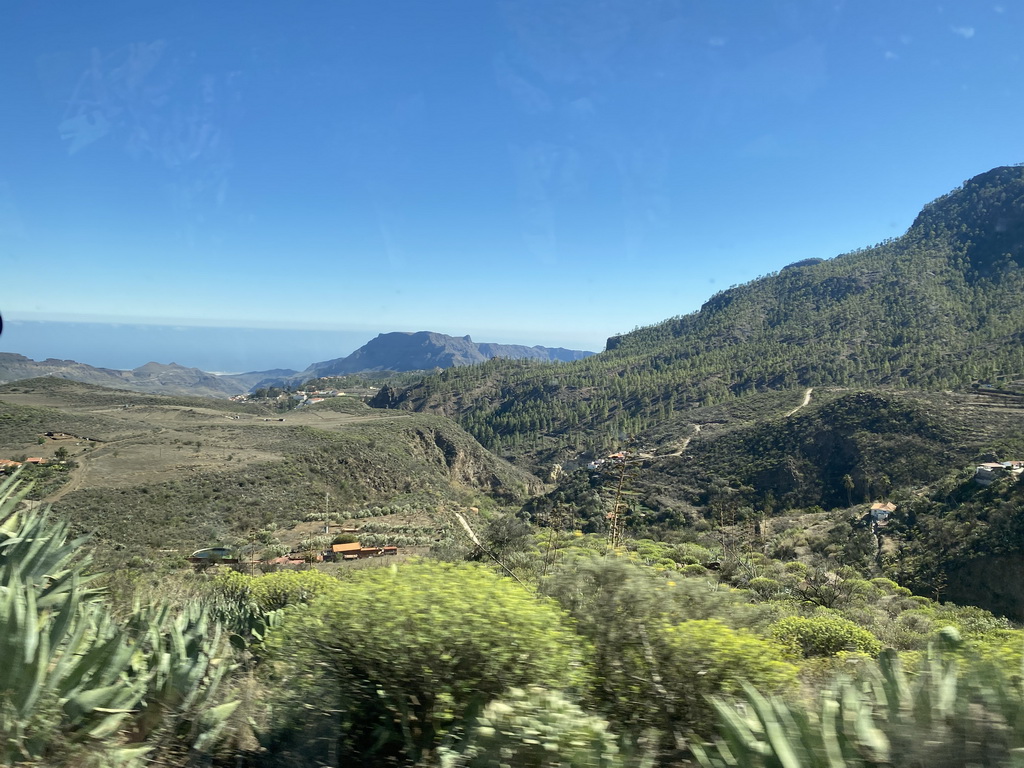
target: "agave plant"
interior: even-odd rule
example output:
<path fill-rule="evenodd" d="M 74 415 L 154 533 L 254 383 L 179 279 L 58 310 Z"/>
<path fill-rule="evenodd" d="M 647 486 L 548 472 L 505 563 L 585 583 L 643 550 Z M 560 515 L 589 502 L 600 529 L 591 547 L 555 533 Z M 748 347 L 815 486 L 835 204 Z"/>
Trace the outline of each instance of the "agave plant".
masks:
<path fill-rule="evenodd" d="M 17 508 L 27 492 L 15 476 L 0 484 L 0 658 L 5 660 L 0 669 L 0 764 L 41 757 L 55 741 L 80 742 L 103 739 L 117 730 L 139 702 L 145 690 L 145 680 L 131 678 L 132 649 L 126 644 L 124 634 L 114 627 L 96 600 L 97 592 L 84 586 L 90 579 L 83 574 L 87 559 L 76 556 L 81 540 L 67 542 L 67 526 L 48 519 L 47 510 Z M 141 755 L 137 747 L 108 755 L 113 763 Z"/>
<path fill-rule="evenodd" d="M 214 703 L 218 686 L 227 669 L 219 625 L 207 620 L 205 606 L 195 604 L 174 616 L 167 606 L 139 610 L 128 628 L 116 627 L 85 571 L 89 558 L 81 553 L 82 539 L 68 540 L 68 525 L 50 519 L 47 509 L 18 507 L 28 491 L 15 476 L 0 484 L 0 759 L 0 765 L 47 760 L 56 751 L 73 754 L 75 749 L 99 752 L 104 765 L 129 766 L 140 762 L 156 746 L 176 745 L 199 751 L 209 746 L 236 705 Z"/>
<path fill-rule="evenodd" d="M 218 690 L 225 675 L 231 668 L 228 649 L 219 624 L 211 620 L 206 605 L 194 603 L 175 613 L 166 605 L 138 609 L 132 621 L 138 649 L 144 652 L 143 661 L 138 665 L 147 684 L 138 714 L 131 721 L 132 739 L 170 749 L 204 750 L 212 744 L 237 706 L 237 701 L 217 703 Z"/>
<path fill-rule="evenodd" d="M 992 665 L 974 664 L 961 668 L 958 636 L 950 627 L 929 648 L 921 668 L 913 678 L 906 674 L 895 651 L 883 651 L 876 665 L 868 667 L 857 679 L 842 679 L 823 693 L 813 713 L 778 698 L 766 698 L 748 686 L 743 710 L 721 699 L 712 700 L 718 717 L 720 738 L 712 745 L 694 746 L 694 752 L 703 768 L 742 766 L 753 768 L 843 768 L 850 766 L 928 765 L 938 768 L 968 765 L 991 766 L 1024 766 L 1024 689 L 1019 678 Z"/>
<path fill-rule="evenodd" d="M 21 484 L 17 473 L 0 484 L 0 588 L 16 588 L 34 591 L 37 609 L 58 609 L 72 591 L 85 600 L 96 595 L 85 586 L 91 578 L 84 576 L 90 558 L 80 550 L 85 538 L 68 540 L 68 524 L 49 519 L 48 509 L 36 507 L 19 511 L 19 506 L 30 490 L 30 486 Z"/>

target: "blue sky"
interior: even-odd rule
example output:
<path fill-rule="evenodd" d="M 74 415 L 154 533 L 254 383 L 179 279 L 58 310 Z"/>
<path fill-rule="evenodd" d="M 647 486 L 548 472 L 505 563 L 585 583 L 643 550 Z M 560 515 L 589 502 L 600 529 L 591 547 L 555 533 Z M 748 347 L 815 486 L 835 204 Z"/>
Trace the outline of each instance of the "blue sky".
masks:
<path fill-rule="evenodd" d="M 903 233 L 923 204 L 990 167 L 1024 161 L 1023 8 L 1007 2 L 668 0 L 489 0 L 264 3 L 131 0 L 81 4 L 8 0 L 0 37 L 0 84 L 7 116 L 0 126 L 0 307 L 6 320 L 242 327 L 346 331 L 321 359 L 344 354 L 380 331 L 429 329 L 483 340 L 600 349 L 607 335 L 695 310 L 714 292 L 808 257 L 829 257 Z M 36 332 L 28 349 L 4 333 L 0 351 L 73 357 L 67 336 L 55 325 L 52 339 Z M 264 367 L 302 364 L 269 347 L 260 358 Z"/>

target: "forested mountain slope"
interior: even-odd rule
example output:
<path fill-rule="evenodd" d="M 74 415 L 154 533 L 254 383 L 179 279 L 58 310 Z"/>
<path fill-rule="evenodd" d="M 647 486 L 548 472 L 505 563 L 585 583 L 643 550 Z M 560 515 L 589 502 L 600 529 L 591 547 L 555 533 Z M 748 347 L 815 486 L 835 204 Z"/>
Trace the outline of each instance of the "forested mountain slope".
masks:
<path fill-rule="evenodd" d="M 1024 371 L 1024 167 L 1001 167 L 975 177 L 956 190 L 927 205 L 904 236 L 826 261 L 798 264 L 712 296 L 699 311 L 610 339 L 606 352 L 578 362 L 556 366 L 520 361 L 494 360 L 483 365 L 445 371 L 401 392 L 383 391 L 375 405 L 442 412 L 456 416 L 482 443 L 512 456 L 531 456 L 540 461 L 575 450 L 600 450 L 616 443 L 623 434 L 636 434 L 679 417 L 686 410 L 765 390 L 824 385 L 932 389 L 956 388 L 978 381 L 998 384 Z"/>
<path fill-rule="evenodd" d="M 706 522 L 713 524 L 750 523 L 783 510 L 840 510 L 882 499 L 915 497 L 928 488 L 973 471 L 974 463 L 1024 455 L 1024 399 L 1019 396 L 991 397 L 981 392 L 861 391 L 844 388 L 816 389 L 810 404 L 795 411 L 782 407 L 773 393 L 732 400 L 722 405 L 696 408 L 686 414 L 696 426 L 681 443 L 667 441 L 672 425 L 652 430 L 643 436 L 648 445 L 661 445 L 655 451 L 634 449 L 626 470 L 628 497 L 623 513 L 623 524 L 635 534 L 658 538 L 668 530 Z M 567 462 L 556 487 L 543 497 L 532 499 L 525 509 L 533 519 L 549 520 L 559 506 L 573 511 L 577 525 L 587 532 L 605 530 L 607 513 L 619 483 L 621 465 L 613 460 L 590 472 L 579 462 Z"/>

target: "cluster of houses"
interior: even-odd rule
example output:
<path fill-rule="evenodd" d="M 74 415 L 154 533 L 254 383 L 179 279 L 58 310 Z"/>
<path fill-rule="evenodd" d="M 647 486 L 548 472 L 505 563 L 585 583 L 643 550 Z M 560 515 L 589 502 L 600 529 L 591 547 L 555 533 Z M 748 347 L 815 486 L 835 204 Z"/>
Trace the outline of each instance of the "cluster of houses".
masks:
<path fill-rule="evenodd" d="M 607 463 L 620 463 L 625 461 L 627 457 L 625 452 L 617 452 L 608 455 L 606 458 L 602 458 L 592 461 L 587 464 L 587 469 L 593 471 L 599 469 Z"/>
<path fill-rule="evenodd" d="M 1024 472 L 1024 461 L 1006 461 L 1002 462 L 986 462 L 976 467 L 973 481 L 979 485 L 987 487 L 997 480 L 1008 476 L 1017 481 Z"/>
<path fill-rule="evenodd" d="M 326 398 L 343 396 L 347 393 L 336 390 L 330 389 L 326 390 L 298 390 L 290 395 L 284 394 L 280 395 L 279 399 L 290 397 L 298 402 L 300 406 L 321 402 Z M 250 395 L 246 394 L 240 394 L 228 398 L 232 401 L 237 402 L 245 402 L 250 399 Z"/>
<path fill-rule="evenodd" d="M 267 565 L 298 566 L 313 562 L 339 562 L 398 555 L 398 546 L 385 546 L 371 547 L 363 546 L 358 542 L 333 544 L 330 549 L 309 555 L 293 552 L 287 555 L 260 562 Z M 195 565 L 202 566 L 217 563 L 229 565 L 241 563 L 234 549 L 226 547 L 210 547 L 195 551 L 186 559 Z"/>
<path fill-rule="evenodd" d="M 300 565 L 310 562 L 340 562 L 387 556 L 393 556 L 398 554 L 398 546 L 363 547 L 358 541 L 353 543 L 335 544 L 325 551 L 311 554 L 293 553 L 267 561 L 268 564 L 275 565 L 293 566 Z"/>

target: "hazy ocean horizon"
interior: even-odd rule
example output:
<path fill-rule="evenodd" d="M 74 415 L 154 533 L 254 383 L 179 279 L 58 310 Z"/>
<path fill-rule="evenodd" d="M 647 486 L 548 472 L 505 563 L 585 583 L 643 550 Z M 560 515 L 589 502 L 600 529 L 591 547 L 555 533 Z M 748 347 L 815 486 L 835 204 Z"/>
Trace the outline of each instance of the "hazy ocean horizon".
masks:
<path fill-rule="evenodd" d="M 312 363 L 346 356 L 375 336 L 375 332 L 360 331 L 232 328 L 19 320 L 5 317 L 0 343 L 0 352 L 21 354 L 35 360 L 54 359 L 72 360 L 92 366 L 127 370 L 152 362 L 177 364 L 218 373 L 236 373 L 284 368 L 301 370 Z"/>

